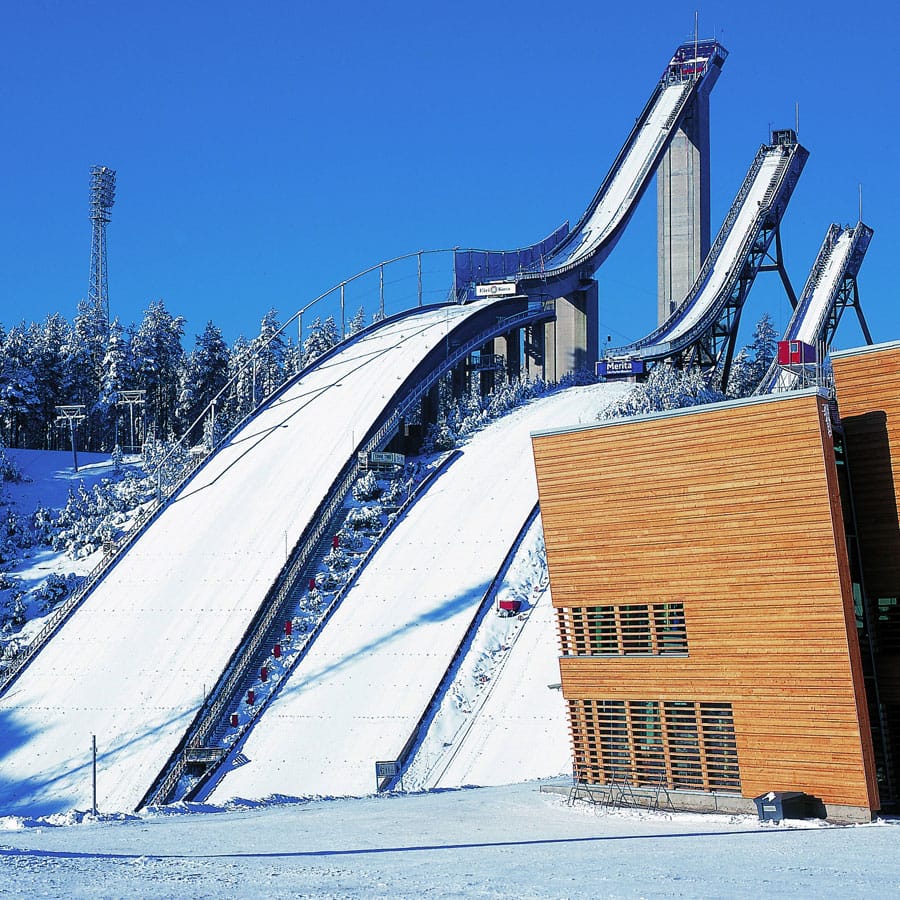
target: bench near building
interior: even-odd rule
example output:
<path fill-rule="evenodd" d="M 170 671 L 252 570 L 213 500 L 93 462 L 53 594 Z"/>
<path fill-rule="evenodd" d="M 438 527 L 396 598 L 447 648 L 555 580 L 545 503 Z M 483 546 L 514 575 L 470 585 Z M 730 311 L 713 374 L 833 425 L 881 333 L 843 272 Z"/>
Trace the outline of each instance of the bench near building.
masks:
<path fill-rule="evenodd" d="M 752 799 L 771 791 L 801 791 L 821 801 L 831 820 L 860 821 L 897 801 L 896 747 L 900 646 L 897 599 L 900 595 L 900 487 L 891 474 L 900 471 L 900 343 L 835 355 L 834 363 L 838 408 L 815 389 L 718 404 L 533 435 L 533 445 L 553 599 L 561 647 L 561 682 L 569 713 L 574 770 L 577 783 L 663 791 L 675 807 L 754 810 Z"/>

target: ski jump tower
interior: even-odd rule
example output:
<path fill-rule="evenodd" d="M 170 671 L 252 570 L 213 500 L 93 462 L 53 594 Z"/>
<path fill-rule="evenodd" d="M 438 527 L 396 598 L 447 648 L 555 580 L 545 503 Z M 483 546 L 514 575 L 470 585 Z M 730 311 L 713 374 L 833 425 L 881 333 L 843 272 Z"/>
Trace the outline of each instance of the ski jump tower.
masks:
<path fill-rule="evenodd" d="M 694 95 L 657 171 L 658 303 L 658 324 L 662 326 L 689 291 L 710 248 L 709 91 L 699 91 Z M 692 49 L 688 44 L 679 48 L 676 57 Z"/>
<path fill-rule="evenodd" d="M 92 223 L 91 268 L 90 277 L 89 302 L 94 309 L 101 313 L 108 325 L 109 319 L 109 310 L 107 262 L 106 227 L 110 220 L 110 209 L 114 203 L 116 175 L 115 171 L 105 166 L 92 166 L 91 173 L 90 219 Z"/>
<path fill-rule="evenodd" d="M 510 373 L 522 371 L 552 379 L 577 370 L 592 368 L 599 357 L 598 289 L 594 274 L 620 239 L 645 191 L 658 173 L 660 286 L 660 317 L 666 319 L 672 302 L 680 302 L 692 285 L 710 245 L 708 152 L 709 144 L 709 96 L 728 53 L 717 41 L 694 39 L 678 46 L 652 91 L 651 96 L 585 213 L 571 229 L 567 222 L 539 244 L 511 251 L 466 250 L 456 252 L 455 269 L 457 292 L 461 299 L 489 296 L 518 298 L 555 304 L 555 316 L 549 321 L 535 324 L 499 343 L 499 352 L 506 356 Z"/>

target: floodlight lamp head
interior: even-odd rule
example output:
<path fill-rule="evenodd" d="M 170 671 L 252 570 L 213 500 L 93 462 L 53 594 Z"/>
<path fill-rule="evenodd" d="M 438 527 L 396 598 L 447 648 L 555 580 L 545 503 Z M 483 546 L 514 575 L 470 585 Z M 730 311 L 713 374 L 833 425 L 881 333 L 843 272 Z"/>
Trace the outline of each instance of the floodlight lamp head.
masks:
<path fill-rule="evenodd" d="M 91 219 L 98 218 L 108 221 L 108 210 L 114 205 L 116 172 L 105 166 L 92 166 L 91 171 Z"/>

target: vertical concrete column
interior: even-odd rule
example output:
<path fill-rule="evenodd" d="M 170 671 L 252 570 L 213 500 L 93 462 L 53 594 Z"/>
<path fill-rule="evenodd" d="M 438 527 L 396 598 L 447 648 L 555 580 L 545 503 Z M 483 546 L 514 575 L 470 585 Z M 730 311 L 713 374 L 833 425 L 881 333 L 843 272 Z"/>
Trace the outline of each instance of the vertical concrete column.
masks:
<path fill-rule="evenodd" d="M 709 163 L 709 97 L 704 91 L 696 95 L 657 172 L 658 223 L 658 322 L 662 324 L 688 293 L 709 250 L 710 240 Z"/>
<path fill-rule="evenodd" d="M 522 361 L 521 344 L 521 330 L 516 330 L 494 340 L 495 352 L 505 357 L 507 376 L 511 382 L 519 379 Z"/>
<path fill-rule="evenodd" d="M 545 354 L 548 336 L 547 331 L 547 323 L 539 322 L 525 327 L 524 352 L 524 367 L 527 378 L 531 380 L 540 377 L 547 377 L 545 365 Z"/>
<path fill-rule="evenodd" d="M 550 380 L 557 380 L 564 375 L 583 370 L 592 370 L 599 354 L 598 292 L 597 281 L 590 280 L 566 296 L 556 298 L 556 321 L 548 323 L 546 329 L 544 376 Z"/>

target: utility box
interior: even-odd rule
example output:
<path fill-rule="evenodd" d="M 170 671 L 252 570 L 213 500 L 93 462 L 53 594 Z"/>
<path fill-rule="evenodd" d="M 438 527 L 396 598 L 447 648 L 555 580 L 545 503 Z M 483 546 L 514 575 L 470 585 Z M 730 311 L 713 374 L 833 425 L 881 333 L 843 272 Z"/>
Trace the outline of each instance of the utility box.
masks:
<path fill-rule="evenodd" d="M 502 616 L 512 616 L 519 613 L 521 606 L 521 601 L 519 600 L 506 599 L 500 601 L 498 605 L 499 609 L 499 614 Z"/>
<path fill-rule="evenodd" d="M 812 364 L 816 362 L 816 348 L 800 340 L 789 340 L 777 342 L 777 360 L 779 365 L 784 366 Z"/>
<path fill-rule="evenodd" d="M 810 817 L 813 798 L 802 792 L 788 791 L 773 791 L 754 798 L 757 809 L 759 820 L 778 822 L 786 818 L 800 819 Z"/>

